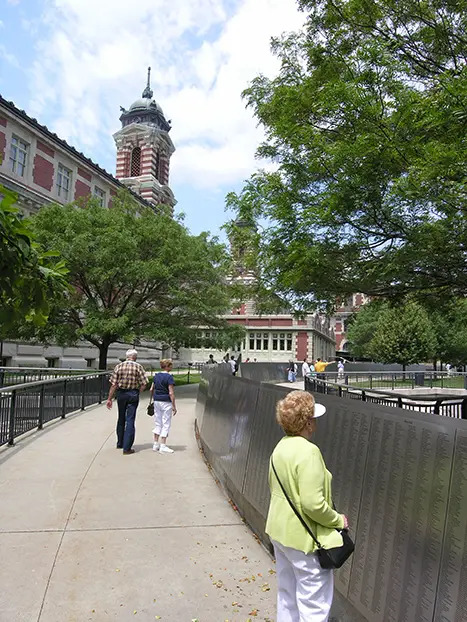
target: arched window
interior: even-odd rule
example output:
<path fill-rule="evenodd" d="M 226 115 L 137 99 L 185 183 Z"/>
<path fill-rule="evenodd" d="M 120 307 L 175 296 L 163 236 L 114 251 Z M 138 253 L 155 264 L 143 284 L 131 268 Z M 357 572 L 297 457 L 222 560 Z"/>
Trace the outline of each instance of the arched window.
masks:
<path fill-rule="evenodd" d="M 141 147 L 136 147 L 132 150 L 131 159 L 131 177 L 135 177 L 141 174 Z"/>

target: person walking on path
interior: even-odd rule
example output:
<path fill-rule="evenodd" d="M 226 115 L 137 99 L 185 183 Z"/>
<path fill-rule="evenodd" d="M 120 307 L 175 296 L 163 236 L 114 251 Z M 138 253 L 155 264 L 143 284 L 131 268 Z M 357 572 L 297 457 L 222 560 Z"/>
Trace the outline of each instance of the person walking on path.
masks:
<path fill-rule="evenodd" d="M 213 354 L 210 354 L 209 357 L 208 361 L 205 363 L 211 365 L 217 364 L 217 362 L 214 358 Z"/>
<path fill-rule="evenodd" d="M 296 381 L 297 370 L 297 366 L 295 362 L 293 361 L 289 361 L 289 365 L 287 369 L 288 375 L 288 382 L 292 382 L 292 383 Z"/>
<path fill-rule="evenodd" d="M 151 397 L 154 402 L 154 426 L 153 433 L 154 437 L 153 450 L 161 453 L 170 454 L 175 452 L 170 448 L 165 444 L 170 430 L 172 417 L 177 414 L 174 389 L 175 382 L 171 372 L 173 364 L 171 359 L 161 359 L 160 366 L 162 371 L 154 375 L 153 382 L 150 389 Z"/>
<path fill-rule="evenodd" d="M 117 438 L 117 448 L 123 449 L 123 454 L 131 454 L 136 451 L 132 448 L 135 436 L 135 423 L 136 413 L 139 401 L 140 392 L 145 389 L 147 382 L 146 374 L 143 366 L 136 362 L 138 353 L 135 349 L 131 349 L 126 352 L 126 360 L 118 364 L 115 368 L 110 378 L 110 388 L 107 403 L 107 409 L 112 409 L 112 397 L 117 391 L 118 417 L 116 430 Z"/>
<path fill-rule="evenodd" d="M 236 375 L 238 368 L 238 366 L 234 356 L 233 354 L 228 362 L 230 364 L 231 370 L 233 376 L 237 376 Z"/>
<path fill-rule="evenodd" d="M 302 369 L 302 374 L 303 378 L 304 378 L 311 373 L 311 370 L 310 365 L 308 362 L 308 361 L 306 356 L 303 360 Z"/>
<path fill-rule="evenodd" d="M 337 366 L 338 371 L 337 378 L 338 382 L 342 382 L 344 379 L 344 363 L 342 359 L 340 359 Z"/>
<path fill-rule="evenodd" d="M 306 391 L 292 391 L 277 404 L 276 418 L 286 434 L 276 446 L 272 454 L 269 469 L 269 483 L 271 498 L 266 524 L 266 531 L 273 545 L 276 559 L 277 587 L 277 622 L 327 622 L 333 599 L 334 578 L 332 569 L 322 569 L 315 551 L 318 547 L 290 506 L 281 488 L 281 484 L 293 504 L 300 512 L 321 545 L 325 548 L 341 547 L 343 543 L 342 537 L 337 529 L 348 528 L 347 517 L 333 510 L 331 486 L 332 475 L 327 471 L 320 449 L 309 441 L 316 428 L 316 419 L 327 411 L 323 405 L 315 403 L 313 396 Z"/>

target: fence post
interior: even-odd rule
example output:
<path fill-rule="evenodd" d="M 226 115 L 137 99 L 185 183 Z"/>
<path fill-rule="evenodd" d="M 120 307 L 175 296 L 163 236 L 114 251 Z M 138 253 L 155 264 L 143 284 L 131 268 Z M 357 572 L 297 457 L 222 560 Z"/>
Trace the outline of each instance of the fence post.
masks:
<path fill-rule="evenodd" d="M 373 377 L 371 373 L 369 375 L 369 381 L 370 389 L 374 388 L 373 387 Z"/>
<path fill-rule="evenodd" d="M 45 387 L 44 383 L 41 387 L 40 393 L 39 406 L 38 428 L 40 431 L 43 427 L 44 413 L 45 389 Z"/>
<path fill-rule="evenodd" d="M 462 400 L 461 409 L 461 418 L 463 419 L 467 419 L 467 398 L 466 398 Z"/>
<path fill-rule="evenodd" d="M 361 394 L 362 398 L 362 401 L 365 402 L 367 401 L 366 394 L 364 390 L 363 389 Z"/>
<path fill-rule="evenodd" d="M 437 415 L 441 414 L 440 413 L 440 409 L 442 402 L 442 400 L 437 400 L 435 404 L 433 413 Z"/>
<path fill-rule="evenodd" d="M 83 376 L 82 381 L 82 386 L 81 405 L 81 409 L 82 411 L 85 410 L 85 397 L 86 391 L 85 393 L 86 385 L 86 376 Z"/>
<path fill-rule="evenodd" d="M 190 384 L 190 367 L 188 367 L 188 375 L 187 384 Z"/>
<path fill-rule="evenodd" d="M 99 378 L 99 394 L 98 403 L 101 404 L 102 402 L 103 389 L 104 375 L 101 375 Z"/>
<path fill-rule="evenodd" d="M 9 429 L 8 446 L 14 446 L 14 430 L 15 424 L 16 394 L 16 390 L 13 390 L 12 393 L 10 405 Z"/>
<path fill-rule="evenodd" d="M 402 409 L 403 405 L 402 401 L 402 397 L 398 397 L 397 404 L 398 402 L 398 407 Z"/>
<path fill-rule="evenodd" d="M 67 381 L 66 379 L 64 380 L 63 391 L 62 411 L 62 413 L 61 418 L 64 419 L 66 414 L 66 405 L 67 385 Z"/>

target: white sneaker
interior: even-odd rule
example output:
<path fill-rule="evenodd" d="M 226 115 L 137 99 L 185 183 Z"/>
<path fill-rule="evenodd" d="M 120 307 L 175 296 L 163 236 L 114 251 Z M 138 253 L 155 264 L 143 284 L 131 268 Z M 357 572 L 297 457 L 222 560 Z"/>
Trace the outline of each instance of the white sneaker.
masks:
<path fill-rule="evenodd" d="M 153 451 L 159 451 L 160 445 L 160 443 L 156 442 L 154 442 L 153 445 Z"/>
<path fill-rule="evenodd" d="M 170 448 L 166 445 L 165 444 L 161 444 L 159 451 L 161 453 L 165 453 L 169 454 L 174 453 L 174 450 Z"/>

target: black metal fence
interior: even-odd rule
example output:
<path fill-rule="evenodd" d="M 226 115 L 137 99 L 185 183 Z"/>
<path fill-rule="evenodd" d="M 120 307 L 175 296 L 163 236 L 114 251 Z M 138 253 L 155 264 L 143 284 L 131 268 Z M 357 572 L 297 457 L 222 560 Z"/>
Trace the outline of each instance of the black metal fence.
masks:
<path fill-rule="evenodd" d="M 366 388 L 382 389 L 387 388 L 393 390 L 399 388 L 414 388 L 419 387 L 434 388 L 467 389 L 467 374 L 456 372 L 438 372 L 420 369 L 422 370 L 396 371 L 374 371 L 370 370 L 348 371 L 341 373 L 334 371 L 328 371 L 318 374 L 319 378 L 359 387 Z"/>
<path fill-rule="evenodd" d="M 467 419 L 467 395 L 452 396 L 442 396 L 434 394 L 428 394 L 424 396 L 418 395 L 411 397 L 407 394 L 393 392 L 389 393 L 371 388 L 361 388 L 357 386 L 332 381 L 328 374 L 326 378 L 314 377 L 305 377 L 305 390 L 315 393 L 334 395 L 339 397 L 410 410 L 461 419 Z"/>
<path fill-rule="evenodd" d="M 81 376 L 85 374 L 96 374 L 96 370 L 80 370 L 57 368 L 45 368 L 11 367 L 0 367 L 0 387 L 10 386 L 20 384 L 58 378 L 74 376 Z"/>
<path fill-rule="evenodd" d="M 9 386 L 0 389 L 0 446 L 6 444 L 13 445 L 16 437 L 34 429 L 42 429 L 44 424 L 54 419 L 63 418 L 69 413 L 80 410 L 84 410 L 89 405 L 101 403 L 109 388 L 109 372 L 100 372 L 95 374 L 75 375 L 64 378 L 47 380 Z"/>

